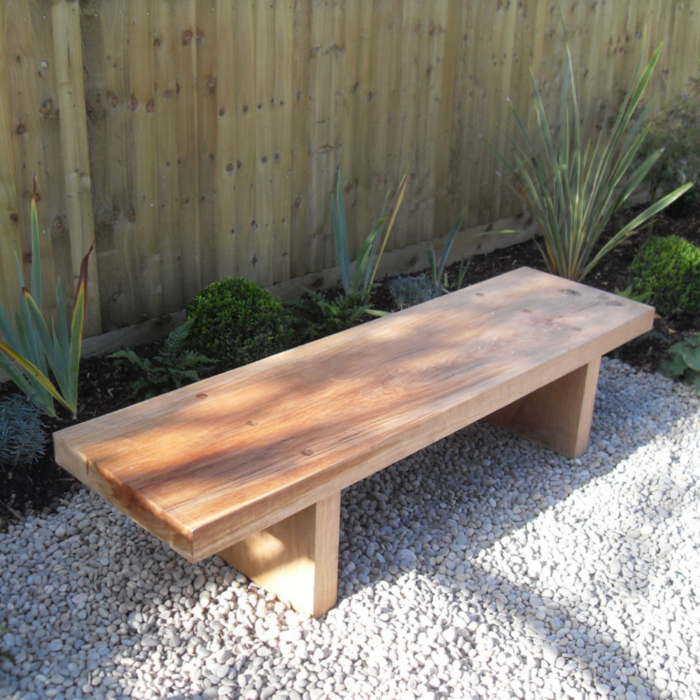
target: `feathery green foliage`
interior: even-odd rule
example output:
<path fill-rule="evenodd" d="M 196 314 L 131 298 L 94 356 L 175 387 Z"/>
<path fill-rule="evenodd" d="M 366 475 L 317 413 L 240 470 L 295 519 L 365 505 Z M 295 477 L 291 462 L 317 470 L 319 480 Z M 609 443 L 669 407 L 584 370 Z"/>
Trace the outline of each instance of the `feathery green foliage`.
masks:
<path fill-rule="evenodd" d="M 648 176 L 652 199 L 659 195 L 667 194 L 690 181 L 696 182 L 700 176 L 700 78 L 690 78 L 688 90 L 677 96 L 651 120 L 648 138 L 640 151 L 640 159 L 662 148 L 663 152 L 650 171 Z M 689 199 L 697 200 L 698 196 L 697 187 L 689 192 L 682 201 Z"/>
<path fill-rule="evenodd" d="M 401 310 L 426 302 L 436 297 L 436 291 L 433 281 L 429 275 L 424 272 L 415 276 L 399 276 L 392 280 L 389 285 L 389 291 L 396 309 Z"/>
<path fill-rule="evenodd" d="M 310 292 L 302 297 L 285 301 L 285 306 L 290 314 L 290 324 L 293 332 L 299 344 L 322 338 L 358 325 L 369 311 L 369 306 L 360 293 L 350 295 L 338 294 L 334 299 L 328 299 L 319 292 Z"/>
<path fill-rule="evenodd" d="M 159 352 L 151 358 L 143 358 L 131 349 L 122 349 L 108 356 L 116 362 L 118 367 L 132 371 L 135 375 L 132 385 L 134 395 L 141 395 L 148 398 L 173 390 L 190 383 L 197 382 L 212 371 L 215 361 L 198 352 L 186 349 L 185 345 L 192 320 L 188 320 L 169 334 Z"/>

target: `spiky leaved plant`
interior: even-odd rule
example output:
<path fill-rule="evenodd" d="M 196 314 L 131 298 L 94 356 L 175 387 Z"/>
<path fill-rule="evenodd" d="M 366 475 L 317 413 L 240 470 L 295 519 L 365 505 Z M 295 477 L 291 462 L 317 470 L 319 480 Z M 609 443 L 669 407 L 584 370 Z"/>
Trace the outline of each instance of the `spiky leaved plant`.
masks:
<path fill-rule="evenodd" d="M 78 380 L 85 315 L 88 261 L 92 246 L 82 260 L 72 313 L 69 323 L 60 281 L 56 279 L 56 313 L 50 329 L 44 316 L 42 294 L 42 271 L 37 206 L 37 190 L 35 177 L 31 202 L 32 263 L 29 287 L 25 284 L 20 263 L 16 257 L 17 274 L 21 292 L 20 307 L 12 324 L 5 310 L 0 306 L 0 367 L 27 397 L 38 404 L 47 415 L 56 416 L 55 400 L 75 416 L 78 411 Z"/>
<path fill-rule="evenodd" d="M 582 281 L 605 255 L 634 233 L 648 220 L 685 193 L 693 184 L 687 183 L 655 202 L 621 228 L 604 245 L 599 245 L 601 235 L 608 224 L 646 177 L 661 154 L 661 149 L 655 150 L 640 163 L 635 164 L 647 134 L 646 120 L 649 108 L 638 110 L 642 97 L 659 59 L 662 47 L 658 46 L 646 68 L 640 60 L 616 118 L 610 127 L 604 123 L 596 140 L 584 140 L 584 130 L 573 72 L 573 63 L 570 48 L 567 44 L 558 128 L 550 125 L 535 77 L 531 75 L 537 126 L 534 135 L 530 133 L 517 109 L 510 107 L 522 140 L 516 143 L 516 155 L 512 160 L 490 147 L 513 178 L 515 190 L 539 226 L 544 242 L 540 249 L 550 272 L 572 280 Z"/>

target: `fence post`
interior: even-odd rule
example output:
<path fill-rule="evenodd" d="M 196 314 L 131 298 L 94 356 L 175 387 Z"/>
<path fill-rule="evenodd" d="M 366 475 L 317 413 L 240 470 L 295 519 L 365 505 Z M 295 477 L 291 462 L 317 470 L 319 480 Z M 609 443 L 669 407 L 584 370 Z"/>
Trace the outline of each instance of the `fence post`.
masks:
<path fill-rule="evenodd" d="M 0 275 L 2 279 L 0 283 L 0 300 L 11 319 L 17 307 L 18 287 L 16 279 L 15 256 L 21 255 L 17 192 L 15 184 L 14 161 L 14 150 L 12 140 L 13 129 L 11 124 L 12 104 L 6 58 L 4 50 L 0 52 L 0 151 L 3 155 L 0 159 L 0 218 Z M 5 27 L 2 9 L 0 12 L 0 36 L 5 37 Z"/>
<path fill-rule="evenodd" d="M 95 233 L 88 145 L 88 133 L 79 2 L 72 0 L 54 0 L 52 10 L 54 45 L 62 150 L 72 266 L 75 282 L 78 278 L 81 260 L 94 241 Z M 97 335 L 102 331 L 96 251 L 91 255 L 88 272 L 87 309 L 85 336 Z"/>

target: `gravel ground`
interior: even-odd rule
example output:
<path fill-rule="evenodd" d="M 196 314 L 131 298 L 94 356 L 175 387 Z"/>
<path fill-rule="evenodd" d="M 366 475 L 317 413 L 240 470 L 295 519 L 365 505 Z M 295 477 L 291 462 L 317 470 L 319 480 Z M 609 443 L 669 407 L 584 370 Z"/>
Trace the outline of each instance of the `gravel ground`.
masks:
<path fill-rule="evenodd" d="M 215 558 L 191 566 L 94 495 L 82 491 L 67 500 L 57 514 L 30 517 L 0 536 L 0 616 L 11 630 L 0 642 L 16 656 L 16 663 L 0 662 L 0 698 L 187 698 L 304 699 L 571 698 L 699 698 L 700 692 L 700 403 L 691 390 L 658 376 L 642 374 L 617 361 L 604 360 L 590 449 L 581 459 L 569 460 L 486 425 L 473 425 L 343 492 L 339 605 L 319 621 L 300 616 Z"/>

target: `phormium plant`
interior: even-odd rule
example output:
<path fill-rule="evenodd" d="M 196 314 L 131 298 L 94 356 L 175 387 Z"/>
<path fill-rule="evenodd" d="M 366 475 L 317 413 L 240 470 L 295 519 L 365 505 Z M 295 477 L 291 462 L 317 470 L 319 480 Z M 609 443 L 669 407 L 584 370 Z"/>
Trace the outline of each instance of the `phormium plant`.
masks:
<path fill-rule="evenodd" d="M 515 143 L 516 153 L 513 160 L 491 148 L 514 180 L 514 189 L 539 226 L 544 242 L 539 247 L 550 272 L 577 281 L 583 280 L 605 255 L 638 230 L 640 226 L 687 191 L 693 183 L 686 183 L 656 201 L 619 230 L 603 244 L 599 245 L 601 235 L 608 224 L 646 177 L 661 155 L 657 148 L 640 163 L 635 162 L 649 130 L 645 123 L 649 108 L 638 111 L 641 99 L 659 59 L 662 47 L 658 46 L 646 68 L 640 61 L 618 113 L 611 126 L 605 119 L 597 139 L 585 139 L 578 95 L 573 75 L 573 60 L 567 44 L 567 58 L 564 70 L 558 124 L 550 124 L 536 80 L 532 74 L 532 85 L 537 125 L 534 135 L 529 133 L 524 120 L 515 108 L 511 107 L 521 139 Z"/>
<path fill-rule="evenodd" d="M 391 281 L 389 289 L 394 305 L 400 310 L 425 302 L 454 290 L 462 287 L 469 264 L 468 260 L 461 263 L 456 281 L 451 284 L 446 271 L 447 261 L 455 239 L 463 224 L 466 216 L 466 207 L 458 215 L 447 237 L 440 256 L 439 261 L 432 246 L 429 252 L 429 273 L 421 273 L 415 276 L 400 276 Z"/>
<path fill-rule="evenodd" d="M 430 272 L 430 277 L 434 292 L 433 297 L 436 297 L 449 291 L 449 282 L 445 270 L 448 258 L 455 239 L 463 224 L 465 219 L 467 210 L 464 208 L 459 213 L 448 235 L 439 260 L 438 262 L 433 248 L 431 247 L 429 254 Z M 468 266 L 468 261 L 462 263 L 459 270 L 458 279 L 455 285 L 457 289 L 461 288 Z"/>

